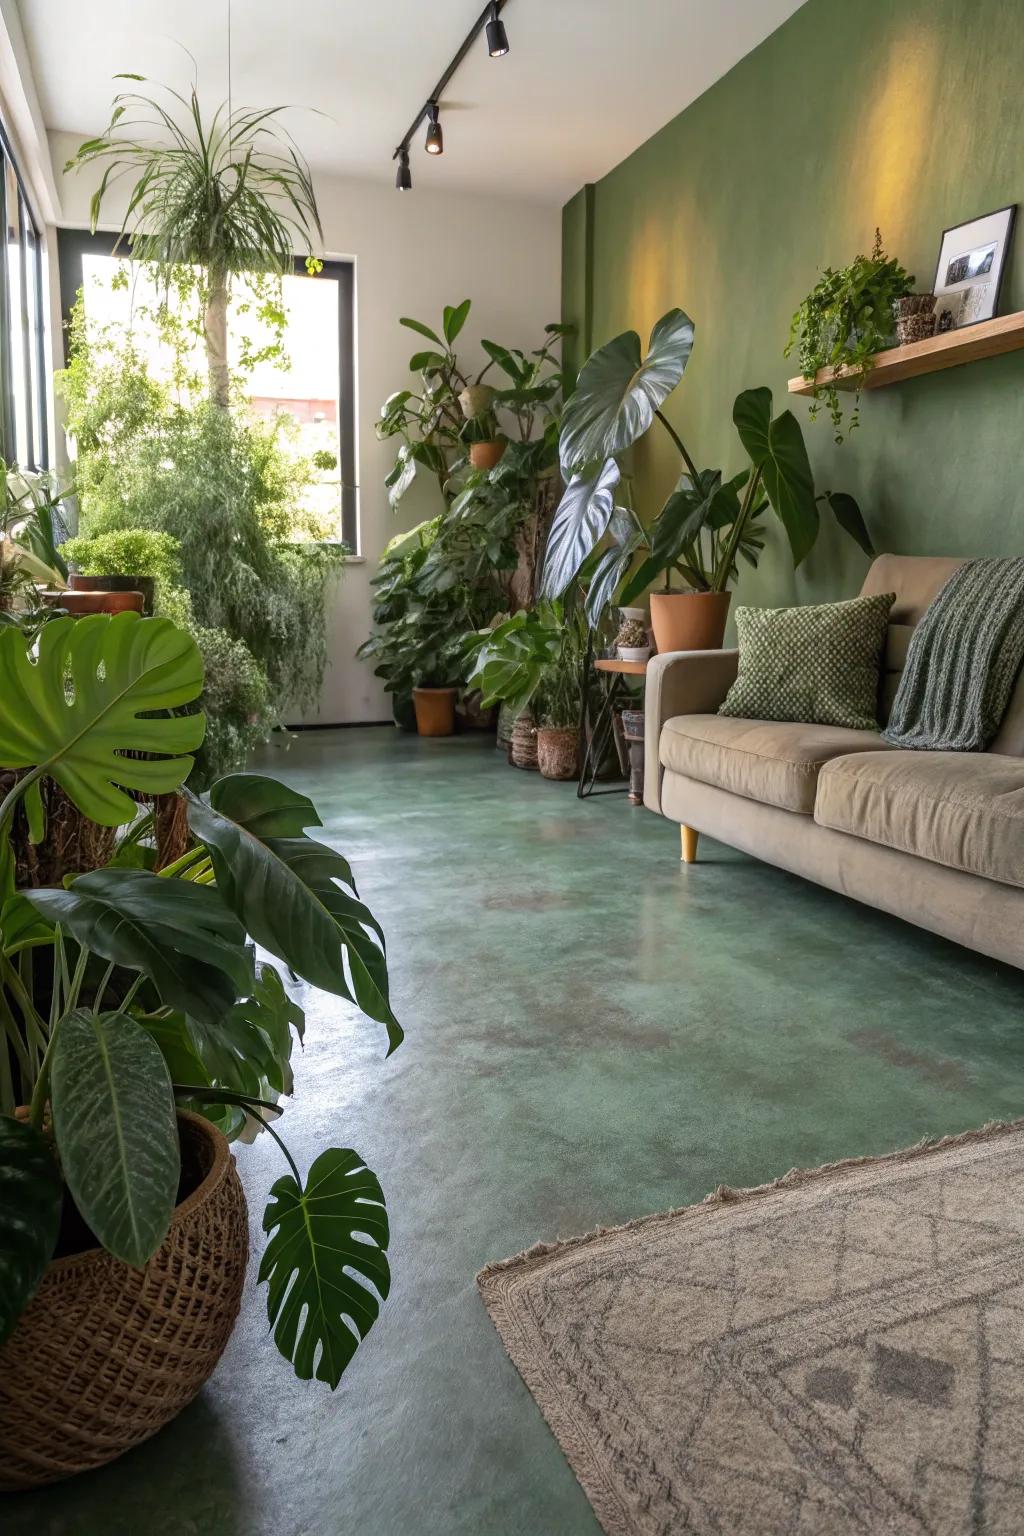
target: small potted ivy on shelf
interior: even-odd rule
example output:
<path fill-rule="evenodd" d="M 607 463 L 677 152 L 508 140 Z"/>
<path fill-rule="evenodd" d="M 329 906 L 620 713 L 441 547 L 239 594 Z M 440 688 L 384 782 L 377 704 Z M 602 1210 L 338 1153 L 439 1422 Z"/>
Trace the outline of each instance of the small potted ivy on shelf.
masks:
<path fill-rule="evenodd" d="M 796 349 L 803 378 L 815 382 L 821 370 L 834 370 L 815 384 L 810 415 L 815 418 L 824 402 L 828 410 L 838 444 L 844 440 L 844 420 L 837 375 L 854 388 L 854 404 L 845 432 L 852 432 L 859 423 L 859 398 L 874 365 L 874 355 L 894 345 L 898 303 L 913 293 L 914 281 L 895 257 L 889 257 L 884 250 L 878 228 L 870 255 L 858 254 L 848 267 L 837 270 L 827 267 L 792 317 L 786 358 Z"/>

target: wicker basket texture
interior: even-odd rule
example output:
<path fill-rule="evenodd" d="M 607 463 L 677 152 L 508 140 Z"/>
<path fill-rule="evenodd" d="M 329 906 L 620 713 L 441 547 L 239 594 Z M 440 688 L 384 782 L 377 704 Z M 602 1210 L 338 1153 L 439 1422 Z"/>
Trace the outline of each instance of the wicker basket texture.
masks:
<path fill-rule="evenodd" d="M 196 1170 L 193 1192 L 177 1206 L 165 1242 L 142 1270 L 135 1270 L 98 1248 L 52 1261 L 38 1291 L 0 1351 L 0 1491 L 10 1491 L 43 1485 L 107 1463 L 158 1431 L 193 1399 L 215 1368 L 237 1319 L 248 1255 L 248 1214 L 233 1155 L 220 1132 L 196 1115 L 180 1115 L 183 1168 Z"/>

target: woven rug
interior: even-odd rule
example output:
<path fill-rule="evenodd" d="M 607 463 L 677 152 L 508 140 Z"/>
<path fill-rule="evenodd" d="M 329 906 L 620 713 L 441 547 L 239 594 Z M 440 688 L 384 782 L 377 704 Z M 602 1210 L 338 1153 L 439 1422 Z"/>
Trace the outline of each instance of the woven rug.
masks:
<path fill-rule="evenodd" d="M 478 1282 L 491 1318 L 610 1536 L 734 1536 L 948 1535 L 1024 1532 L 1024 1121 L 877 1158 L 791 1174 L 753 1192 L 720 1189 L 701 1205 L 526 1253 L 483 1270 Z"/>

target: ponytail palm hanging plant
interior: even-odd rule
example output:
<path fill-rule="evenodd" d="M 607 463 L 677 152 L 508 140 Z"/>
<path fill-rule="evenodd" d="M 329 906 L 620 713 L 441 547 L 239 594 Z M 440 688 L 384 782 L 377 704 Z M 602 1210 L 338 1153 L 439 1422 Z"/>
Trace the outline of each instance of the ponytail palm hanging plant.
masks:
<path fill-rule="evenodd" d="M 276 1343 L 300 1377 L 336 1384 L 389 1292 L 388 1224 L 380 1182 L 351 1148 L 329 1148 L 316 1157 L 305 1179 L 273 1126 L 280 1096 L 290 1092 L 292 1040 L 303 1038 L 304 1016 L 268 955 L 310 985 L 352 1002 L 386 1028 L 390 1051 L 403 1039 L 390 1005 L 383 936 L 377 920 L 359 899 L 349 865 L 339 852 L 307 835 L 321 821 L 307 798 L 261 774 L 233 774 L 219 780 L 204 801 L 184 790 L 192 836 L 187 852 L 158 871 L 139 799 L 182 787 L 204 733 L 203 715 L 188 712 L 204 685 L 196 642 L 166 619 L 124 615 L 53 619 L 34 643 L 18 626 L 0 627 L 0 765 L 13 781 L 0 807 L 0 1343 L 14 1329 L 54 1253 L 63 1207 L 75 1207 L 100 1247 L 128 1265 L 141 1268 L 163 1242 L 175 1205 L 181 1168 L 175 1106 L 198 1110 L 233 1135 L 247 1125 L 264 1125 L 281 1147 L 288 1169 L 274 1184 L 262 1224 L 269 1237 L 259 1270 Z M 125 830 L 109 864 L 44 888 L 17 887 L 13 827 L 18 816 L 36 844 L 49 836 L 40 787 L 51 779 L 83 816 Z"/>
<path fill-rule="evenodd" d="M 321 263 L 314 253 L 324 239 L 310 171 L 278 117 L 282 108 L 236 110 L 223 104 L 205 121 L 194 86 L 188 97 L 163 86 L 161 99 L 127 90 L 114 97 L 110 120 L 102 135 L 84 142 L 64 170 L 103 164 L 103 177 L 90 203 L 91 225 L 94 233 L 109 189 L 127 176 L 135 176 L 120 231 L 134 259 L 151 265 L 163 282 L 195 282 L 203 309 L 202 323 L 212 404 L 226 409 L 229 402 L 227 311 L 232 276 L 279 278 L 292 270 L 295 247 L 306 247 L 307 270 L 318 271 Z M 125 73 L 114 78 L 145 83 L 145 76 Z"/>

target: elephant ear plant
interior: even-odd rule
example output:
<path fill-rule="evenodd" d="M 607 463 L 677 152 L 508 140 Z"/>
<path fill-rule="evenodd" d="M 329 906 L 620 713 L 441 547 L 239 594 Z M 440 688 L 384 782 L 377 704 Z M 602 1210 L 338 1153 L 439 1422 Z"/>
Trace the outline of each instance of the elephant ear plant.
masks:
<path fill-rule="evenodd" d="M 175 1106 L 200 1110 L 231 1134 L 261 1123 L 280 1145 L 289 1170 L 273 1185 L 263 1224 L 269 1236 L 258 1277 L 268 1283 L 268 1314 L 278 1347 L 301 1377 L 335 1385 L 389 1292 L 388 1226 L 381 1186 L 356 1152 L 341 1147 L 322 1151 L 304 1178 L 271 1122 L 291 1084 L 290 1055 L 305 1019 L 266 952 L 297 978 L 354 1004 L 385 1026 L 392 1051 L 403 1037 L 390 1005 L 382 929 L 359 897 L 343 855 L 307 835 L 320 821 L 308 799 L 268 777 L 238 773 L 216 781 L 206 801 L 185 792 L 193 841 L 179 860 L 157 872 L 142 799 L 181 788 L 204 735 L 204 717 L 188 711 L 203 687 L 202 665 L 194 640 L 166 619 L 122 615 L 53 620 L 34 645 L 18 628 L 0 628 L 0 765 L 18 775 L 0 807 L 0 1339 L 13 1329 L 55 1251 L 64 1211 L 74 1206 L 99 1245 L 125 1264 L 142 1267 L 162 1243 L 178 1197 L 180 1158 Z M 32 840 L 46 839 L 40 783 L 52 778 L 85 818 L 125 830 L 109 864 L 52 888 L 16 889 L 10 834 L 14 816 L 26 816 Z"/>
<path fill-rule="evenodd" d="M 782 521 L 796 565 L 806 557 L 819 534 L 819 505 L 828 504 L 840 525 L 870 553 L 870 539 L 855 500 L 844 493 L 817 493 L 800 426 L 789 410 L 774 417 L 771 391 L 766 388 L 747 389 L 737 397 L 731 414 L 748 464 L 728 479 L 720 469 L 700 469 L 661 408 L 682 379 L 694 345 L 694 324 L 681 309 L 668 312 L 654 327 L 646 357 L 636 332 L 627 332 L 597 350 L 586 363 L 562 414 L 560 449 L 566 489 L 549 531 L 540 595 L 559 598 L 579 575 L 588 589 L 587 612 L 593 627 L 618 591 L 620 603 L 629 603 L 661 576 L 668 591 L 676 574 L 691 591 L 727 591 L 737 574 L 739 556 L 755 567 L 765 539 L 761 519 L 770 509 Z M 648 529 L 631 506 L 619 502 L 621 475 L 618 457 L 645 435 L 656 419 L 670 438 L 681 462 L 678 483 Z M 619 589 L 638 556 L 642 561 L 631 578 Z"/>

